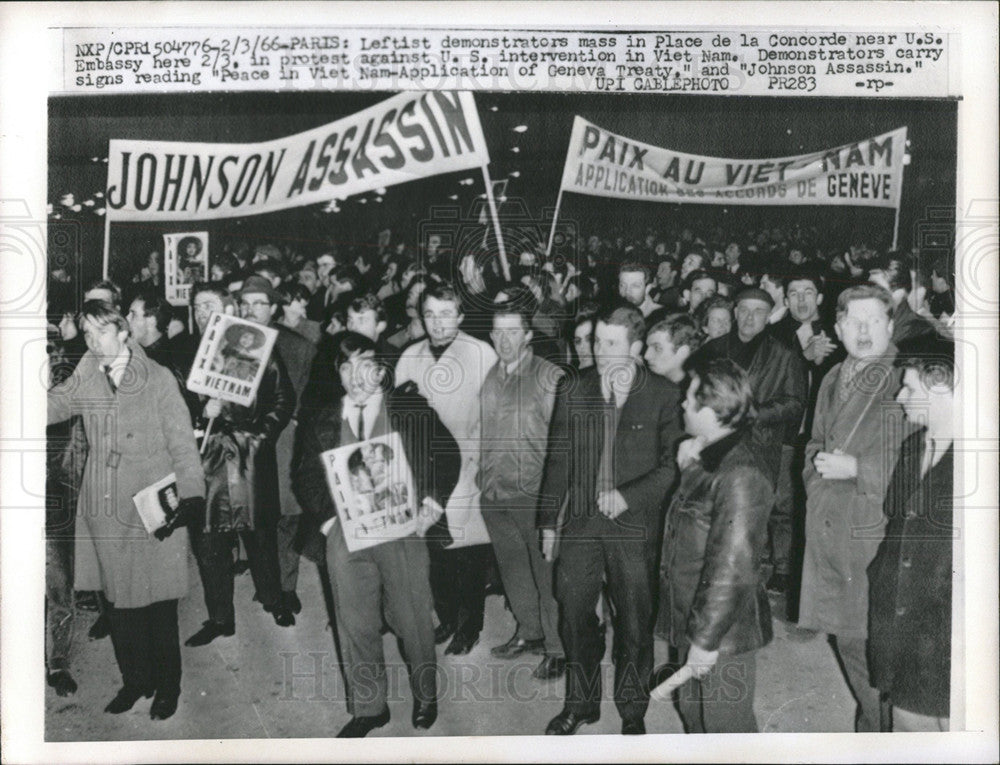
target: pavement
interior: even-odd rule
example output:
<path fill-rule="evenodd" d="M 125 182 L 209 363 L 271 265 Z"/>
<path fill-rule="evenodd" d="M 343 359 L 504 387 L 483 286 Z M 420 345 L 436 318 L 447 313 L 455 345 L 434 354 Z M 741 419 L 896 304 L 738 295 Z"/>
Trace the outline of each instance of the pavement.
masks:
<path fill-rule="evenodd" d="M 253 587 L 249 573 L 236 577 L 236 634 L 199 648 L 185 648 L 182 641 L 198 630 L 205 616 L 199 577 L 192 560 L 190 575 L 192 589 L 179 608 L 183 668 L 182 691 L 178 712 L 166 722 L 149 719 L 149 700 L 141 699 L 129 713 L 113 715 L 102 712 L 121 684 L 110 640 L 89 641 L 86 634 L 97 614 L 78 612 L 71 670 L 80 687 L 73 697 L 58 697 L 51 688 L 45 688 L 45 739 L 52 742 L 169 739 L 319 738 L 333 737 L 349 719 L 333 640 L 316 567 L 303 558 L 298 591 L 304 607 L 294 627 L 281 629 L 253 598 Z M 516 625 L 501 596 L 489 596 L 481 640 L 466 657 L 445 656 L 439 645 L 439 718 L 429 731 L 415 731 L 409 722 L 412 702 L 405 667 L 393 634 L 384 635 L 391 721 L 369 737 L 542 735 L 549 719 L 561 711 L 565 680 L 540 681 L 530 675 L 540 657 L 526 656 L 502 662 L 491 657 L 489 649 L 508 640 Z M 773 641 L 759 652 L 755 712 L 761 732 L 852 732 L 854 704 L 825 635 L 806 632 L 775 617 Z M 581 728 L 577 735 L 620 733 L 620 720 L 610 696 L 613 675 L 610 633 L 603 668 L 604 696 L 599 722 Z M 648 733 L 683 733 L 680 720 L 671 702 L 653 702 L 645 719 Z M 666 661 L 667 645 L 657 639 L 655 647 L 656 665 Z M 772 612 L 784 614 L 783 598 L 772 596 Z"/>

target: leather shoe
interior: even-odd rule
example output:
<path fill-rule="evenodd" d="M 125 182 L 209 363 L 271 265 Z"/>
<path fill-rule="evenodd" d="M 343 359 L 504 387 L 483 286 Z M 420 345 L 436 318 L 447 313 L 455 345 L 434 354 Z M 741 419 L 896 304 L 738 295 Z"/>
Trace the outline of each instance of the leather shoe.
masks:
<path fill-rule="evenodd" d="M 235 628 L 234 624 L 221 624 L 210 620 L 204 622 L 201 629 L 185 641 L 185 645 L 189 647 L 197 647 L 206 645 L 214 640 L 218 637 L 226 636 L 226 637 L 235 635 Z"/>
<path fill-rule="evenodd" d="M 479 641 L 479 635 L 465 635 L 458 632 L 453 638 L 445 650 L 445 654 L 450 655 L 467 655 Z"/>
<path fill-rule="evenodd" d="M 389 721 L 390 717 L 388 707 L 383 712 L 376 716 L 371 716 L 353 717 L 341 730 L 337 735 L 338 738 L 360 738 L 364 737 L 373 730 L 385 726 Z"/>
<path fill-rule="evenodd" d="M 295 591 L 282 591 L 281 601 L 284 608 L 296 615 L 300 613 L 302 609 L 302 605 Z"/>
<path fill-rule="evenodd" d="M 435 630 L 434 640 L 436 645 L 443 643 L 449 639 L 455 633 L 457 626 L 454 622 L 442 622 Z"/>
<path fill-rule="evenodd" d="M 176 712 L 178 704 L 178 694 L 175 692 L 165 693 L 157 692 L 150 709 L 150 718 L 154 720 L 165 720 L 169 718 Z"/>
<path fill-rule="evenodd" d="M 95 612 L 99 610 L 99 603 L 97 593 L 93 591 L 75 591 L 75 604 L 77 609 L 82 611 Z"/>
<path fill-rule="evenodd" d="M 276 624 L 281 627 L 287 627 L 294 626 L 296 622 L 294 616 L 291 611 L 280 602 L 269 608 L 265 607 L 265 610 L 269 611 L 272 615 Z"/>
<path fill-rule="evenodd" d="M 642 718 L 635 719 L 623 720 L 622 727 L 622 735 L 642 735 L 646 733 L 646 729 Z"/>
<path fill-rule="evenodd" d="M 105 712 L 113 714 L 120 714 L 130 710 L 139 699 L 143 697 L 150 698 L 154 693 L 153 689 L 138 689 L 123 687 L 118 692 L 105 708 Z"/>
<path fill-rule="evenodd" d="M 782 595 L 786 594 L 789 590 L 790 580 L 788 575 L 775 572 L 769 579 L 766 585 L 767 592 Z"/>
<path fill-rule="evenodd" d="M 90 640 L 99 640 L 108 637 L 110 633 L 110 618 L 105 614 L 100 614 L 87 633 Z"/>
<path fill-rule="evenodd" d="M 592 715 L 581 715 L 569 710 L 565 709 L 551 720 L 548 725 L 545 732 L 546 735 L 573 735 L 581 725 L 596 723 L 600 718 L 600 713 L 598 712 Z"/>
<path fill-rule="evenodd" d="M 47 678 L 47 684 L 54 689 L 58 696 L 68 696 L 74 694 L 78 688 L 77 684 L 68 670 L 60 669 L 48 673 Z"/>
<path fill-rule="evenodd" d="M 566 668 L 566 662 L 564 657 L 551 655 L 546 655 L 533 672 L 533 676 L 538 679 L 545 680 L 553 680 L 563 676 Z"/>
<path fill-rule="evenodd" d="M 415 701 L 412 716 L 412 724 L 415 729 L 428 729 L 432 727 L 437 717 L 437 705 L 436 701 L 426 702 Z"/>
<path fill-rule="evenodd" d="M 496 646 L 491 649 L 491 655 L 496 658 L 501 659 L 512 659 L 525 653 L 538 654 L 544 653 L 544 639 L 528 640 L 518 638 L 516 635 L 502 645 Z"/>

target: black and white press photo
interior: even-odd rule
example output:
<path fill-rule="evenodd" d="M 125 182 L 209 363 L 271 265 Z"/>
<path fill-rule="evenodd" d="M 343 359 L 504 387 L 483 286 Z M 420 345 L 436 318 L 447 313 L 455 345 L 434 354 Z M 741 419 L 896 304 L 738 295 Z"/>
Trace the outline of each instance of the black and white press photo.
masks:
<path fill-rule="evenodd" d="M 398 21 L 367 6 L 308 7 L 308 22 L 248 3 L 173 25 L 188 9 L 157 7 L 147 21 L 51 21 L 52 63 L 45 78 L 38 289 L 16 321 L 45 328 L 45 343 L 23 346 L 4 319 L 5 375 L 20 352 L 17 418 L 4 408 L 4 431 L 22 461 L 22 489 L 37 507 L 37 538 L 18 541 L 37 560 L 36 623 L 16 647 L 38 753 L 133 745 L 139 758 L 433 759 L 445 751 L 469 759 L 800 759 L 883 757 L 989 759 L 995 638 L 996 524 L 995 468 L 996 212 L 978 192 L 995 187 L 996 124 L 978 119 L 983 98 L 967 53 L 988 27 L 989 9 L 957 3 L 952 28 L 919 2 L 911 19 L 901 9 L 782 19 L 780 3 L 714 20 L 683 4 L 624 6 L 628 24 L 611 25 L 591 8 L 534 8 L 520 21 L 504 3 L 490 26 L 467 5 L 402 4 Z"/>

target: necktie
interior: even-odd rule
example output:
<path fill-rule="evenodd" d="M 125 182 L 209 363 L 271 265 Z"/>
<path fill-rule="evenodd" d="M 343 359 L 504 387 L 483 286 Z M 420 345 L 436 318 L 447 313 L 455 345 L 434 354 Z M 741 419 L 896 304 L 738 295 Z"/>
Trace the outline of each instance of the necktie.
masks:
<path fill-rule="evenodd" d="M 117 387 L 113 379 L 111 372 L 110 366 L 104 366 L 103 370 L 111 390 L 114 395 L 117 391 Z"/>
<path fill-rule="evenodd" d="M 933 465 L 933 461 L 935 454 L 935 443 L 933 438 L 927 438 L 925 444 L 925 453 L 921 472 L 921 476 L 926 475 Z"/>
<path fill-rule="evenodd" d="M 364 405 L 362 404 L 357 405 L 358 410 L 357 429 L 357 436 L 359 441 L 365 440 Z"/>

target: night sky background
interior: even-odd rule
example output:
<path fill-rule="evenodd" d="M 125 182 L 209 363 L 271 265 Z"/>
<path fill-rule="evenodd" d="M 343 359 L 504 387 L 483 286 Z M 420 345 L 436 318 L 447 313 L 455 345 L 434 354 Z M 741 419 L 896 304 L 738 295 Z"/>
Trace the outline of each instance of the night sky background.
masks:
<path fill-rule="evenodd" d="M 911 160 L 904 172 L 899 247 L 926 245 L 914 225 L 931 217 L 940 223 L 954 218 L 956 187 L 957 100 L 761 98 L 662 95 L 521 93 L 476 93 L 475 97 L 491 159 L 489 170 L 493 180 L 510 179 L 501 216 L 518 218 L 505 228 L 508 253 L 530 245 L 555 205 L 573 119 L 577 114 L 612 132 L 680 152 L 735 158 L 771 158 L 828 149 L 907 125 Z M 136 96 L 59 97 L 49 99 L 49 143 L 50 263 L 67 267 L 81 283 L 100 277 L 104 227 L 102 193 L 106 183 L 108 140 L 118 138 L 156 141 L 255 142 L 290 135 L 337 120 L 387 98 L 394 93 L 284 92 Z M 322 205 L 258 216 L 212 221 L 180 220 L 175 223 L 113 224 L 112 261 L 131 273 L 153 248 L 162 250 L 162 233 L 208 229 L 213 250 L 220 240 L 286 243 L 314 255 L 334 241 L 342 248 L 371 246 L 380 229 L 392 228 L 392 240 L 412 243 L 450 214 L 448 226 L 475 228 L 484 187 L 481 172 L 466 171 L 389 187 L 381 198 L 375 192 L 341 201 L 339 213 L 324 212 Z M 861 239 L 887 248 L 892 236 L 894 211 L 853 207 L 786 206 L 780 207 L 685 205 L 615 200 L 566 193 L 559 218 L 582 234 L 624 231 L 632 237 L 683 225 L 739 233 L 765 226 L 818 227 L 825 247 L 837 248 Z"/>

